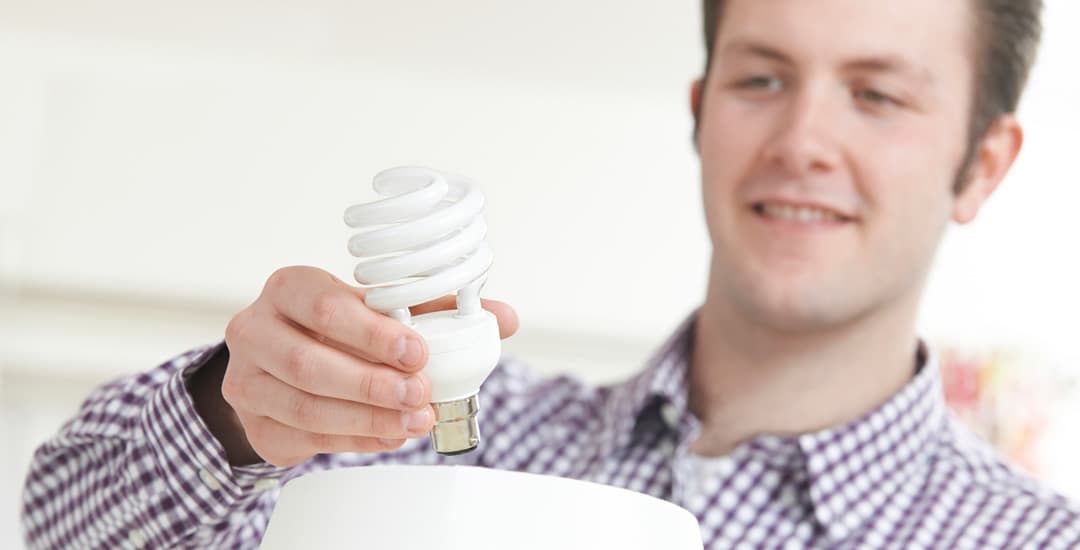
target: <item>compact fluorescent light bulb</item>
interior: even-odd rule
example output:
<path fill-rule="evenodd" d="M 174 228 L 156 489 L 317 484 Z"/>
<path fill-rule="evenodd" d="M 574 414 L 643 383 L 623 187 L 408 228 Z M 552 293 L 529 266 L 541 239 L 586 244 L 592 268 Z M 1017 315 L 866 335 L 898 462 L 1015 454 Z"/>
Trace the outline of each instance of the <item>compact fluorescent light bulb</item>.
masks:
<path fill-rule="evenodd" d="M 361 259 L 354 271 L 354 279 L 367 289 L 365 305 L 409 325 L 426 339 L 430 356 L 424 370 L 432 384 L 432 404 L 436 414 L 436 424 L 431 434 L 434 451 L 452 456 L 476 449 L 481 439 L 477 420 L 479 387 L 498 363 L 501 347 L 496 317 L 480 307 L 480 293 L 492 261 L 492 252 L 485 240 L 487 228 L 482 215 L 484 198 L 468 179 L 420 167 L 398 167 L 382 171 L 374 177 L 373 188 L 386 199 L 352 206 L 345 211 L 345 224 L 362 231 L 349 239 L 349 253 Z M 413 316 L 407 308 L 456 292 L 457 309 Z"/>

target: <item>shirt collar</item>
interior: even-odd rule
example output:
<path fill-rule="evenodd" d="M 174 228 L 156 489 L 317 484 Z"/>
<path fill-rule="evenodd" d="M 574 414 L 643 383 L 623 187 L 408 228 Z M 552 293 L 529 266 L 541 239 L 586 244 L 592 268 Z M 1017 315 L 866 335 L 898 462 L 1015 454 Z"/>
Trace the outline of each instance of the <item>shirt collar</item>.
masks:
<path fill-rule="evenodd" d="M 886 501 L 895 497 L 908 480 L 927 468 L 946 426 L 947 417 L 938 359 L 920 342 L 919 355 L 921 367 L 914 377 L 900 391 L 879 407 L 853 422 L 817 432 L 798 436 L 797 442 L 805 457 L 810 496 L 816 518 L 834 540 L 843 540 L 867 522 Z"/>
<path fill-rule="evenodd" d="M 853 422 L 823 430 L 792 437 L 761 435 L 747 442 L 736 452 L 747 452 L 759 456 L 774 467 L 803 468 L 809 483 L 809 496 L 817 519 L 833 540 L 842 541 L 867 522 L 886 500 L 894 496 L 905 481 L 926 467 L 947 420 L 939 363 L 936 356 L 920 341 L 918 353 L 920 368 L 916 374 L 900 391 L 879 407 Z M 657 423 L 682 438 L 692 437 L 698 422 L 688 410 L 688 364 L 698 311 L 694 310 L 679 326 L 673 334 L 658 350 L 639 374 L 612 389 L 611 399 L 606 407 L 612 432 L 609 451 L 619 450 L 632 442 L 639 422 L 658 409 L 650 405 L 660 400 L 669 411 L 667 422 Z"/>
<path fill-rule="evenodd" d="M 608 453 L 625 447 L 631 443 L 638 422 L 649 405 L 659 398 L 670 404 L 680 417 L 687 418 L 688 386 L 688 359 L 691 349 L 697 315 L 696 310 L 683 320 L 667 341 L 663 343 L 648 361 L 644 370 L 621 384 L 614 386 L 606 410 L 613 437 L 608 442 Z"/>

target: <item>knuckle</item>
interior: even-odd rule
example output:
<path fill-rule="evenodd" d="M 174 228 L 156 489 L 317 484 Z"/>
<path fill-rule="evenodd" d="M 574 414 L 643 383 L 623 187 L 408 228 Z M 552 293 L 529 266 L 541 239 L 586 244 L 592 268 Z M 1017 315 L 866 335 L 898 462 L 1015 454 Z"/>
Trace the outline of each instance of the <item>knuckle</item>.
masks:
<path fill-rule="evenodd" d="M 376 437 L 389 438 L 402 438 L 407 435 L 404 429 L 400 412 L 384 410 L 376 410 L 369 416 L 370 428 L 369 433 Z"/>
<path fill-rule="evenodd" d="M 324 452 L 330 452 L 334 451 L 334 439 L 332 435 L 322 433 L 308 432 L 306 438 L 310 447 L 315 453 Z"/>
<path fill-rule="evenodd" d="M 385 396 L 378 395 L 378 386 L 375 375 L 369 372 L 363 372 L 359 374 L 358 387 L 360 402 L 374 404 L 381 401 L 385 401 Z"/>
<path fill-rule="evenodd" d="M 370 353 L 377 354 L 377 356 L 383 356 L 383 350 L 385 350 L 385 358 L 389 359 L 393 358 L 394 336 L 393 332 L 389 327 L 387 323 L 373 322 L 366 325 L 366 351 Z"/>
<path fill-rule="evenodd" d="M 321 419 L 321 410 L 316 399 L 305 395 L 301 395 L 292 400 L 289 406 L 290 413 L 297 424 L 301 426 L 317 426 Z"/>
<path fill-rule="evenodd" d="M 288 284 L 289 280 L 294 269 L 290 267 L 276 269 L 268 278 L 264 286 L 264 292 L 272 294 L 279 291 Z"/>
<path fill-rule="evenodd" d="M 225 329 L 225 340 L 231 352 L 242 342 L 250 328 L 252 317 L 250 308 L 245 308 L 231 318 Z"/>
<path fill-rule="evenodd" d="M 234 369 L 227 368 L 222 380 L 221 391 L 223 399 L 234 409 L 242 409 L 242 405 L 245 400 L 245 385 L 239 380 L 239 376 Z"/>
<path fill-rule="evenodd" d="M 270 443 L 274 441 L 272 437 L 268 437 L 267 431 L 268 423 L 264 421 L 259 421 L 255 421 L 244 425 L 245 434 L 249 444 L 256 453 L 265 458 L 267 453 L 273 453 L 274 449 Z"/>
<path fill-rule="evenodd" d="M 315 367 L 313 356 L 314 348 L 306 344 L 300 344 L 295 346 L 288 351 L 284 360 L 284 370 L 291 384 L 296 387 L 305 388 L 310 388 L 315 375 Z"/>
<path fill-rule="evenodd" d="M 332 293 L 324 293 L 317 297 L 313 302 L 311 319 L 313 324 L 312 328 L 318 333 L 325 334 L 330 330 L 341 306 L 341 302 L 338 296 Z"/>

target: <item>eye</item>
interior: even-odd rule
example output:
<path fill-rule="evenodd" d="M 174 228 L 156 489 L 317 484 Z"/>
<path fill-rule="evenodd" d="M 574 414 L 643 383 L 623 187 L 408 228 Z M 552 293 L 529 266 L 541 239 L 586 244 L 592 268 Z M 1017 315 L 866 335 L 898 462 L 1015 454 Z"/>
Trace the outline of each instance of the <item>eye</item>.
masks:
<path fill-rule="evenodd" d="M 855 93 L 857 98 L 876 105 L 881 105 L 885 106 L 889 105 L 894 106 L 898 106 L 902 105 L 900 101 L 889 95 L 873 89 L 863 89 Z"/>
<path fill-rule="evenodd" d="M 765 76 L 754 76 L 740 81 L 736 83 L 736 87 L 740 89 L 755 91 L 773 91 L 778 90 L 783 85 L 779 78 L 771 76 Z"/>

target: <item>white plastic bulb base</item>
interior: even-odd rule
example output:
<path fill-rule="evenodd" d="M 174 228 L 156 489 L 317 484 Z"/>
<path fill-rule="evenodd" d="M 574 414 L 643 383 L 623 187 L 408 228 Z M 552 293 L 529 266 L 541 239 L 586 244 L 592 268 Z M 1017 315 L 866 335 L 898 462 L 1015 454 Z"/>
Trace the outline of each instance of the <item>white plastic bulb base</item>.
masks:
<path fill-rule="evenodd" d="M 481 385 L 497 365 L 501 352 L 501 341 L 496 317 L 484 309 L 469 315 L 462 315 L 456 310 L 441 311 L 412 317 L 412 328 L 425 338 L 428 348 L 428 361 L 423 371 L 432 383 L 432 404 L 436 414 L 436 423 L 431 434 L 432 446 L 437 453 L 448 455 L 461 454 L 475 449 L 480 444 L 480 433 L 477 415 L 479 409 L 478 394 Z"/>

